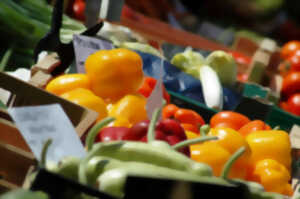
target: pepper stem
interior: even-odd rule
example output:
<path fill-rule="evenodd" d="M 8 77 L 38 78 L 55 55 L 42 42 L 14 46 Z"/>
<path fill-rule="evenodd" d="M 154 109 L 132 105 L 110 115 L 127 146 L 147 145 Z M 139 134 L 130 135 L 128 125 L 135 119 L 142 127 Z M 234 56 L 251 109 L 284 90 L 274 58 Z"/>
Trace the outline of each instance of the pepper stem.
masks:
<path fill-rule="evenodd" d="M 205 136 L 197 138 L 196 138 L 183 141 L 180 142 L 172 146 L 173 149 L 176 150 L 180 149 L 181 148 L 194 144 L 203 143 L 201 142 L 212 140 L 216 140 L 219 138 L 216 136 Z"/>
<path fill-rule="evenodd" d="M 90 130 L 87 135 L 86 141 L 85 144 L 87 148 L 88 151 L 90 151 L 95 141 L 95 139 L 100 130 L 105 126 L 115 120 L 116 119 L 112 117 L 108 117 L 104 119 L 94 125 Z"/>
<path fill-rule="evenodd" d="M 278 125 L 279 126 L 275 126 L 272 130 L 280 130 L 280 126 Z"/>
<path fill-rule="evenodd" d="M 147 133 L 147 137 L 148 143 L 149 143 L 155 140 L 155 126 L 158 119 L 161 113 L 162 108 L 161 110 L 161 108 L 156 108 L 158 109 L 155 109 L 152 115 L 152 116 L 148 129 Z"/>
<path fill-rule="evenodd" d="M 207 124 L 200 127 L 200 135 L 202 136 L 206 136 L 210 130 L 210 126 Z"/>
<path fill-rule="evenodd" d="M 52 139 L 48 139 L 48 141 L 47 139 L 42 149 L 41 156 L 41 160 L 39 165 L 41 168 L 45 168 L 46 166 L 46 159 L 48 150 L 50 145 L 51 145 L 52 141 Z"/>
<path fill-rule="evenodd" d="M 236 151 L 229 159 L 224 166 L 222 171 L 221 174 L 221 178 L 226 179 L 227 179 L 231 168 L 232 168 L 233 163 L 240 157 L 241 157 L 241 154 L 242 156 L 246 149 L 243 145 L 243 147 L 239 148 L 240 149 Z"/>

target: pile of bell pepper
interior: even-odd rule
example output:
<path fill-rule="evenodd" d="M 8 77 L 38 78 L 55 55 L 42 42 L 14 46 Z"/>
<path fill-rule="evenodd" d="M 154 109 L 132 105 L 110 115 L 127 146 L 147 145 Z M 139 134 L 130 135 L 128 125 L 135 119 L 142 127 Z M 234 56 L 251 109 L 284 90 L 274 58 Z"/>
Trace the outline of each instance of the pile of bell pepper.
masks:
<path fill-rule="evenodd" d="M 280 74 L 283 78 L 282 86 L 281 91 L 282 100 L 279 106 L 286 111 L 298 116 L 300 116 L 300 41 L 290 41 L 283 46 L 280 53 L 282 60 L 283 60 L 279 67 Z"/>
<path fill-rule="evenodd" d="M 138 122 L 147 119 L 146 108 L 146 100 L 150 95 L 155 86 L 156 82 L 154 78 L 144 76 L 142 66 L 142 58 L 135 52 L 127 49 L 119 48 L 111 50 L 100 50 L 90 55 L 86 60 L 85 64 L 86 74 L 63 74 L 51 80 L 47 85 L 45 89 L 50 92 L 73 102 L 91 109 L 99 113 L 98 120 L 100 120 L 108 116 L 111 116 L 117 119 L 109 125 L 114 126 L 121 126 L 129 127 Z M 170 102 L 170 97 L 164 87 L 164 96 L 167 102 Z"/>
<path fill-rule="evenodd" d="M 213 136 L 201 134 L 203 137 L 187 140 L 171 146 L 166 141 L 156 140 L 155 136 L 155 132 L 160 114 L 160 109 L 154 111 L 147 133 L 147 142 L 127 141 L 120 141 L 102 142 L 94 144 L 94 139 L 102 129 L 106 125 L 111 122 L 114 118 L 107 118 L 96 124 L 90 131 L 87 136 L 86 143 L 88 152 L 87 156 L 81 159 L 72 157 L 69 157 L 62 160 L 56 166 L 52 166 L 51 170 L 65 176 L 84 184 L 94 187 L 115 197 L 120 198 L 124 197 L 124 187 L 128 176 L 132 175 L 143 177 L 158 178 L 190 181 L 195 182 L 213 184 L 221 186 L 234 188 L 236 185 L 241 183 L 248 187 L 249 198 L 255 198 L 284 199 L 283 195 L 265 192 L 259 183 L 251 183 L 238 179 L 228 179 L 228 174 L 237 166 L 242 166 L 252 155 L 250 151 L 251 145 L 236 139 L 230 143 L 222 137 L 227 137 L 223 131 L 216 126 L 214 132 L 208 132 Z M 196 161 L 177 152 L 179 148 L 195 144 L 189 147 L 211 144 L 211 153 L 207 159 L 221 156 L 215 154 L 214 147 L 224 148 L 225 151 L 232 151 L 232 155 L 227 161 L 221 173 L 221 177 L 214 177 L 215 170 L 203 161 Z M 253 174 L 254 177 L 261 176 L 268 182 L 276 180 L 275 188 L 284 184 L 276 179 L 286 170 L 285 166 L 281 166 L 275 159 L 264 158 L 256 163 Z M 232 129 L 230 133 L 230 138 L 234 138 L 238 133 Z M 263 176 L 266 172 L 278 172 L 273 176 Z M 201 131 L 208 129 L 202 126 Z M 279 178 L 285 182 L 285 178 Z M 214 141 L 217 143 L 210 144 Z"/>
<path fill-rule="evenodd" d="M 200 134 L 195 133 L 190 131 L 186 131 L 187 137 L 190 139 L 203 136 L 217 136 L 219 140 L 212 140 L 201 144 L 197 144 L 190 146 L 191 158 L 199 162 L 206 163 L 212 167 L 214 175 L 220 176 L 222 169 L 232 154 L 236 152 L 241 147 L 245 147 L 245 153 L 234 163 L 228 177 L 243 179 L 260 183 L 264 187 L 266 191 L 279 193 L 286 195 L 292 195 L 293 191 L 290 183 L 291 177 L 291 146 L 289 136 L 287 132 L 280 130 L 272 130 L 270 126 L 260 120 L 251 120 L 242 114 L 230 111 L 223 111 L 214 115 L 210 120 L 210 129 Z"/>

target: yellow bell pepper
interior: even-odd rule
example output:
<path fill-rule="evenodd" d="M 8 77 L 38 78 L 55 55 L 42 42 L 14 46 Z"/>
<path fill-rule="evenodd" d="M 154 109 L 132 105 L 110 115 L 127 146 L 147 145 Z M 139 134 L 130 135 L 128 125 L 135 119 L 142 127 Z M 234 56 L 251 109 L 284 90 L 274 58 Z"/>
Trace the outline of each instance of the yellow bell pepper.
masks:
<path fill-rule="evenodd" d="M 116 103 L 112 105 L 109 109 L 109 116 L 115 117 L 118 120 L 119 117 L 126 118 L 129 122 L 130 124 L 134 124 L 142 120 L 143 120 L 147 119 L 146 104 L 146 98 L 142 96 L 138 95 L 127 95 L 122 98 Z"/>
<path fill-rule="evenodd" d="M 128 94 L 135 94 L 142 83 L 143 79 L 142 58 L 135 52 L 127 49 L 117 48 L 118 49 L 106 50 L 101 50 L 94 53 L 87 58 L 85 64 L 86 73 L 89 78 L 91 82 L 91 88 L 94 93 L 98 96 L 106 100 L 111 101 L 116 101 Z"/>
<path fill-rule="evenodd" d="M 68 92 L 72 90 L 77 88 L 81 88 L 90 89 L 90 82 L 86 74 L 63 74 L 65 75 L 61 75 L 51 80 L 47 85 L 45 89 L 46 90 L 56 95 L 60 95 L 66 92 Z"/>
<path fill-rule="evenodd" d="M 99 113 L 97 120 L 100 120 L 108 116 L 107 112 L 106 105 L 103 99 L 95 95 L 89 90 L 82 88 L 77 88 L 63 94 L 60 96 L 63 98 L 85 107 L 91 109 Z"/>
<path fill-rule="evenodd" d="M 219 176 L 222 169 L 224 165 L 230 157 L 233 154 L 243 146 L 247 149 L 242 156 L 235 162 L 229 174 L 229 178 L 237 178 L 246 179 L 247 174 L 251 152 L 247 143 L 245 139 L 238 132 L 234 130 L 229 128 L 218 127 L 209 130 L 208 136 L 217 136 L 219 140 L 208 141 L 202 144 L 198 144 L 190 146 L 191 158 L 195 160 L 200 162 L 204 162 L 210 165 L 213 169 L 213 173 L 217 176 Z M 194 135 L 189 132 L 188 135 L 190 138 L 194 138 Z"/>
<path fill-rule="evenodd" d="M 255 166 L 253 174 L 253 180 L 263 185 L 266 191 L 270 192 L 274 192 L 282 194 L 291 196 L 293 193 L 292 187 L 289 183 L 291 177 L 288 170 L 287 170 L 285 166 L 281 164 L 277 161 L 272 159 L 263 159 L 265 160 L 258 161 Z"/>
<path fill-rule="evenodd" d="M 127 118 L 120 116 L 119 116 L 115 119 L 117 120 L 115 120 L 108 125 L 106 126 L 115 127 L 126 127 L 130 128 L 132 125 Z"/>
<path fill-rule="evenodd" d="M 251 159 L 252 164 L 256 164 L 256 162 L 257 162 L 264 159 L 272 159 L 277 161 L 282 164 L 290 171 L 291 167 L 291 145 L 288 133 L 284 131 L 280 130 L 269 130 L 265 131 L 259 131 L 253 132 L 246 137 L 246 140 L 248 143 L 252 152 Z"/>
<path fill-rule="evenodd" d="M 191 159 L 196 160 L 194 161 L 205 163 L 211 166 L 214 175 L 216 176 L 220 176 L 222 171 L 223 167 L 231 155 L 228 151 L 221 146 L 216 143 L 207 141 L 202 144 L 191 145 L 190 147 Z"/>

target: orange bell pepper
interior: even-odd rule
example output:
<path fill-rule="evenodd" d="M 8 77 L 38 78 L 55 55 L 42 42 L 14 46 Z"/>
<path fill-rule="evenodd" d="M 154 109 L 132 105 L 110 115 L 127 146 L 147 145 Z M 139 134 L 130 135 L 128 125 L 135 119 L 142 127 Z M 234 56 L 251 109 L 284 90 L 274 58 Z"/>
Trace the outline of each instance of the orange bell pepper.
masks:
<path fill-rule="evenodd" d="M 185 123 L 181 123 L 181 125 L 185 131 L 189 131 L 199 134 L 199 127 L 192 124 Z"/>
<path fill-rule="evenodd" d="M 203 119 L 199 114 L 194 111 L 189 109 L 185 109 L 181 108 L 182 109 L 177 110 L 174 116 L 174 118 L 181 122 L 182 123 L 186 123 L 191 124 L 195 126 L 200 126 L 206 123 L 204 121 Z"/>
<path fill-rule="evenodd" d="M 274 192 L 290 196 L 294 195 L 293 194 L 293 190 L 291 184 L 289 184 L 291 177 L 289 172 L 284 165 L 280 164 L 278 161 L 271 159 L 265 159 L 257 162 L 254 169 L 253 176 L 254 181 L 258 182 L 259 183 L 264 187 L 266 191 L 270 192 Z"/>
<path fill-rule="evenodd" d="M 122 98 L 116 103 L 112 105 L 109 110 L 109 115 L 118 119 L 120 117 L 124 118 L 128 120 L 130 124 L 134 124 L 143 120 L 147 119 L 146 104 L 146 98 L 142 96 L 138 95 L 127 95 Z"/>
<path fill-rule="evenodd" d="M 56 95 L 60 95 L 66 92 L 68 92 L 72 90 L 77 88 L 81 88 L 90 89 L 90 82 L 86 74 L 63 74 L 65 75 L 61 75 L 51 80 L 47 85 L 45 89 L 49 92 L 50 92 Z"/>
<path fill-rule="evenodd" d="M 94 53 L 89 56 L 86 60 L 85 65 L 86 73 L 91 83 L 91 88 L 94 93 L 98 96 L 108 101 L 114 102 L 120 99 L 124 96 L 130 94 L 135 94 L 141 85 L 143 80 L 142 58 L 136 52 L 126 49 L 120 48 L 109 50 L 101 50 Z"/>
<path fill-rule="evenodd" d="M 213 128 L 220 127 L 224 127 L 231 128 L 235 130 L 238 130 L 246 124 L 250 122 L 249 118 L 239 113 L 231 111 L 223 111 L 216 114 L 211 118 L 210 122 L 210 126 Z"/>
<path fill-rule="evenodd" d="M 162 115 L 164 119 L 168 118 L 172 118 L 178 120 L 182 125 L 185 130 L 193 131 L 194 132 L 199 133 L 199 127 L 205 124 L 205 122 L 201 116 L 196 112 L 192 110 L 188 109 L 180 108 L 173 104 L 169 104 L 165 106 L 162 111 Z"/>
<path fill-rule="evenodd" d="M 239 129 L 239 133 L 245 137 L 249 134 L 256 131 L 265 130 L 271 130 L 271 127 L 264 122 L 260 120 L 254 120 L 246 124 L 241 128 Z"/>
<path fill-rule="evenodd" d="M 78 89 L 74 89 L 61 95 L 61 97 L 66 99 L 72 102 L 91 109 L 99 113 L 98 118 L 97 120 L 101 120 L 107 116 L 107 111 L 106 106 L 107 106 L 104 101 L 104 100 L 99 97 L 95 95 L 89 90 L 82 88 L 76 88 Z"/>
<path fill-rule="evenodd" d="M 163 119 L 172 118 L 174 118 L 175 113 L 179 110 L 179 106 L 178 108 L 177 106 L 173 104 L 169 104 L 165 106 L 164 107 L 162 110 L 162 115 Z"/>

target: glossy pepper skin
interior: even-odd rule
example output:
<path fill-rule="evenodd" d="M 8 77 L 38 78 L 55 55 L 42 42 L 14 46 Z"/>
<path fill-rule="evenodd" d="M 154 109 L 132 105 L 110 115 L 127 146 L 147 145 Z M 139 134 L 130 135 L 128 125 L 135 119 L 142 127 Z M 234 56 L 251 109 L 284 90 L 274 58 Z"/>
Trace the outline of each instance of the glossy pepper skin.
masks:
<path fill-rule="evenodd" d="M 191 155 L 191 159 L 192 159 L 198 162 L 202 162 L 207 164 L 212 167 L 214 176 L 220 176 L 224 165 L 230 157 L 231 154 L 225 149 L 221 146 L 216 143 L 212 142 L 206 142 L 202 144 L 197 144 L 190 146 Z"/>
<path fill-rule="evenodd" d="M 246 149 L 242 156 L 234 163 L 232 169 L 230 170 L 229 177 L 232 178 L 236 178 L 245 179 L 247 175 L 250 156 L 251 152 L 247 143 L 243 137 L 236 131 L 232 129 L 228 128 L 219 127 L 214 129 L 210 129 L 208 136 L 217 136 L 219 140 L 209 141 L 204 142 L 206 143 L 191 145 L 190 148 L 191 154 L 191 158 L 196 161 L 205 163 L 211 166 L 213 170 L 214 175 L 219 176 L 225 164 L 229 159 L 232 154 L 233 154 L 242 147 L 245 147 Z M 191 132 L 186 132 L 189 139 L 194 139 L 197 135 Z"/>
<path fill-rule="evenodd" d="M 211 118 L 210 122 L 210 126 L 213 128 L 220 127 L 224 127 L 231 128 L 235 130 L 238 130 L 246 124 L 250 122 L 250 119 L 244 115 L 241 114 L 236 112 L 230 111 L 223 111 L 216 114 Z"/>
<path fill-rule="evenodd" d="M 234 129 L 219 127 L 217 128 L 213 128 L 209 131 L 208 136 L 217 136 L 218 140 L 213 141 L 209 141 L 215 143 L 222 147 L 226 150 L 231 154 L 233 154 L 239 149 L 242 147 L 245 147 L 245 151 L 241 157 L 235 162 L 229 174 L 229 177 L 234 178 L 238 178 L 245 179 L 247 175 L 251 153 L 251 151 L 248 144 L 242 135 L 241 135 L 236 131 Z"/>
<path fill-rule="evenodd" d="M 95 95 L 89 90 L 81 88 L 77 88 L 77 89 L 72 90 L 61 95 L 61 97 L 68 100 L 72 102 L 80 105 L 86 107 L 95 111 L 99 113 L 97 120 L 101 120 L 102 119 L 108 115 L 106 107 L 107 106 L 104 101 L 104 100 L 99 97 Z"/>
<path fill-rule="evenodd" d="M 266 131 L 257 131 L 250 134 L 246 137 L 246 140 L 250 147 L 252 153 L 251 154 L 251 163 L 254 164 L 259 161 L 261 160 L 268 159 L 272 159 L 277 161 L 281 164 L 283 164 L 290 172 L 291 166 L 291 145 L 288 133 L 284 131 L 278 130 L 268 130 Z"/>
<path fill-rule="evenodd" d="M 98 96 L 106 100 L 114 101 L 118 100 L 124 96 L 128 94 L 135 94 L 140 86 L 143 80 L 142 59 L 136 52 L 127 49 L 117 48 L 110 50 L 101 50 L 94 53 L 87 58 L 85 64 L 86 73 L 89 79 L 90 79 L 92 91 Z"/>
<path fill-rule="evenodd" d="M 271 159 L 263 159 L 265 160 L 258 161 L 255 166 L 253 174 L 253 180 L 261 184 L 262 184 L 266 191 L 271 192 L 279 193 L 285 195 L 292 196 L 293 192 L 292 186 L 289 182 L 291 178 L 290 174 L 286 167 L 275 160 Z"/>
<path fill-rule="evenodd" d="M 126 140 L 135 140 L 133 136 L 131 136 L 130 132 L 130 128 L 124 127 L 105 127 L 107 128 L 103 128 L 99 133 L 97 137 L 96 142 L 107 142 L 111 141 Z"/>
<path fill-rule="evenodd" d="M 90 82 L 86 74 L 63 74 L 65 75 L 61 75 L 51 80 L 47 85 L 45 89 L 46 89 L 46 91 L 50 92 L 56 95 L 60 95 L 66 92 L 68 92 L 72 90 L 77 88 L 81 88 L 90 89 Z"/>
<path fill-rule="evenodd" d="M 163 118 L 172 118 L 180 122 L 185 130 L 194 131 L 192 132 L 199 133 L 199 127 L 206 123 L 205 122 L 203 118 L 196 112 L 192 110 L 188 109 L 180 108 L 173 104 L 168 104 L 163 108 L 162 113 Z"/>
<path fill-rule="evenodd" d="M 141 86 L 138 90 L 138 93 L 142 94 L 144 97 L 148 98 L 151 94 L 153 90 L 155 87 L 157 80 L 155 78 L 151 77 L 144 77 L 144 78 L 143 82 Z M 163 87 L 163 96 L 167 103 L 170 103 L 170 96 L 166 90 L 164 86 Z"/>
<path fill-rule="evenodd" d="M 260 120 L 254 120 L 246 124 L 241 128 L 239 129 L 239 133 L 245 137 L 249 134 L 256 131 L 267 130 L 271 130 L 271 127 L 264 122 Z"/>
<path fill-rule="evenodd" d="M 109 110 L 109 115 L 118 119 L 120 117 L 127 119 L 130 124 L 134 124 L 140 121 L 147 119 L 146 104 L 146 98 L 142 96 L 138 95 L 126 95 L 114 104 L 113 104 Z"/>
<path fill-rule="evenodd" d="M 187 139 L 185 132 L 180 123 L 172 119 L 165 119 L 161 120 L 156 123 L 155 132 L 155 139 L 158 140 L 166 141 L 168 144 L 173 145 L 177 144 L 179 142 L 183 141 Z M 148 141 L 147 136 L 147 132 L 149 127 L 150 121 L 148 120 L 144 120 L 132 126 L 130 130 L 133 137 L 134 134 L 135 139 L 141 141 L 146 142 Z M 190 148 L 186 147 L 179 150 L 179 151 L 185 153 L 183 154 L 189 155 L 189 149 Z"/>

